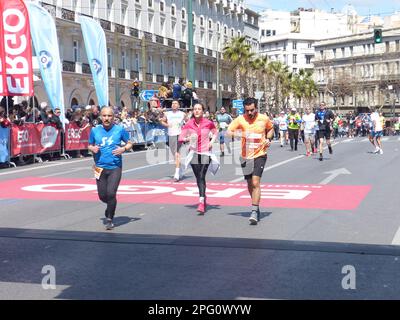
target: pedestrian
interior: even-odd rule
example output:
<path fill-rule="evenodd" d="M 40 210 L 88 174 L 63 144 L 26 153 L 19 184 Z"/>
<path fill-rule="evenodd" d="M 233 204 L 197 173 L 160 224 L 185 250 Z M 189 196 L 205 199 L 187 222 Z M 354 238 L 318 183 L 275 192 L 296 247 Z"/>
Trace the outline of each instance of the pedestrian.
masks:
<path fill-rule="evenodd" d="M 117 204 L 116 194 L 121 179 L 122 171 L 122 154 L 132 148 L 132 144 L 129 140 L 129 134 L 123 127 L 114 124 L 114 110 L 110 107 L 103 107 L 101 110 L 101 118 L 102 124 L 91 129 L 89 140 L 89 149 L 94 155 L 94 159 L 95 163 L 94 168 L 98 193 L 100 200 L 108 205 L 105 212 L 106 222 L 106 229 L 110 230 L 114 228 L 113 220 Z M 121 147 L 121 142 L 125 142 L 125 146 Z"/>
<path fill-rule="evenodd" d="M 376 149 L 375 149 L 374 153 L 379 154 L 383 154 L 382 144 L 381 142 L 381 138 L 383 135 L 383 126 L 382 122 L 381 117 L 377 110 L 374 110 L 372 114 L 371 115 L 371 119 L 373 126 L 373 131 L 372 135 Z"/>
<path fill-rule="evenodd" d="M 311 109 L 308 105 L 305 109 L 305 113 L 302 118 L 302 119 L 304 126 L 304 142 L 306 146 L 306 156 L 309 157 L 313 153 L 313 149 L 315 136 L 315 114 L 311 112 Z"/>
<path fill-rule="evenodd" d="M 288 135 L 287 131 L 288 127 L 288 122 L 287 115 L 284 113 L 286 112 L 282 110 L 280 113 L 280 116 L 279 116 L 277 121 L 279 125 L 279 133 L 280 141 L 280 145 L 282 148 L 284 144 L 284 142 L 286 146 L 288 143 Z"/>
<path fill-rule="evenodd" d="M 259 207 L 261 196 L 260 182 L 267 159 L 267 151 L 270 145 L 274 135 L 274 130 L 272 121 L 267 116 L 258 113 L 256 98 L 247 98 L 243 101 L 245 114 L 238 117 L 228 126 L 227 133 L 228 136 L 238 136 L 242 138 L 241 166 L 243 169 L 243 174 L 248 186 L 248 190 L 252 200 L 252 208 L 249 220 L 251 225 L 256 225 L 260 219 L 260 211 Z"/>
<path fill-rule="evenodd" d="M 180 172 L 180 161 L 181 163 L 180 154 L 181 142 L 178 141 L 179 136 L 181 133 L 181 129 L 187 119 L 185 113 L 179 110 L 180 104 L 178 100 L 174 99 L 171 106 L 172 110 L 166 112 L 160 122 L 162 125 L 168 128 L 168 145 L 174 157 L 175 161 L 175 168 L 174 181 L 177 182 L 182 178 L 183 172 Z"/>
<path fill-rule="evenodd" d="M 204 118 L 205 109 L 204 104 L 198 103 L 193 106 L 193 117 L 183 126 L 182 131 L 179 137 L 179 141 L 189 143 L 189 149 L 190 151 L 185 161 L 185 170 L 190 164 L 196 179 L 199 192 L 199 202 L 197 210 L 200 216 L 205 214 L 207 208 L 206 191 L 206 176 L 208 169 L 215 175 L 219 168 L 219 163 L 216 157 L 212 152 L 212 147 L 217 137 L 217 130 L 212 120 Z"/>
<path fill-rule="evenodd" d="M 319 160 L 323 162 L 323 143 L 325 139 L 328 146 L 329 152 L 331 155 L 333 152 L 330 140 L 331 136 L 332 128 L 333 121 L 335 117 L 333 113 L 330 109 L 326 109 L 326 105 L 325 101 L 320 103 L 320 108 L 316 114 L 315 119 L 318 125 L 318 137 L 316 137 L 319 141 L 319 149 L 320 155 Z"/>

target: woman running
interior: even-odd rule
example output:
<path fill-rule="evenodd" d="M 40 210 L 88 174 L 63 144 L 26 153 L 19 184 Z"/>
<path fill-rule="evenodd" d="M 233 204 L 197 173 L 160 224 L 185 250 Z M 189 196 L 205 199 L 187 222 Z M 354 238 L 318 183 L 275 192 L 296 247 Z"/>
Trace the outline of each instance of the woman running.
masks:
<path fill-rule="evenodd" d="M 213 122 L 203 117 L 205 108 L 200 102 L 194 105 L 192 118 L 182 127 L 182 131 L 179 137 L 179 141 L 184 142 L 189 142 L 189 149 L 190 151 L 186 159 L 185 164 L 187 169 L 189 162 L 195 175 L 199 191 L 199 204 L 197 210 L 201 216 L 206 212 L 206 174 L 210 165 L 211 165 L 210 170 L 214 175 L 220 166 L 215 155 L 211 153 L 213 144 L 217 137 L 218 132 Z"/>

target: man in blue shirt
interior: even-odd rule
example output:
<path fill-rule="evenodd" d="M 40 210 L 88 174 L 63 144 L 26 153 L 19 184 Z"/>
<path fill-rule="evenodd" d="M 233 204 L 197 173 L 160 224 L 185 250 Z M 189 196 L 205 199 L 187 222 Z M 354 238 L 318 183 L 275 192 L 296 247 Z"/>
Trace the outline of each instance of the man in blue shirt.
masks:
<path fill-rule="evenodd" d="M 89 149 L 94 155 L 95 164 L 94 168 L 97 185 L 98 194 L 101 201 L 107 204 L 107 208 L 105 212 L 106 219 L 106 229 L 110 230 L 114 228 L 113 221 L 117 203 L 116 194 L 121 179 L 122 171 L 122 154 L 132 148 L 132 144 L 129 140 L 129 133 L 122 127 L 114 124 L 114 112 L 112 108 L 108 107 L 103 107 L 101 111 L 101 116 L 102 124 L 91 129 L 89 140 Z M 121 146 L 121 141 L 125 142 L 125 146 Z"/>
<path fill-rule="evenodd" d="M 230 146 L 229 141 L 225 141 L 225 136 L 229 125 L 233 120 L 231 116 L 227 113 L 226 114 L 226 109 L 223 107 L 220 108 L 220 112 L 221 113 L 217 114 L 216 119 L 218 123 L 219 131 L 219 139 L 220 143 L 221 157 L 225 156 L 224 155 L 224 144 L 226 144 L 228 149 L 228 153 L 230 153 Z"/>
<path fill-rule="evenodd" d="M 333 152 L 330 140 L 332 129 L 332 125 L 335 117 L 333 113 L 330 109 L 326 109 L 326 105 L 325 101 L 320 103 L 320 108 L 315 115 L 315 119 L 318 125 L 318 136 L 315 138 L 319 140 L 319 149 L 320 155 L 319 160 L 323 162 L 323 143 L 325 139 L 328 146 L 329 152 L 331 155 Z"/>

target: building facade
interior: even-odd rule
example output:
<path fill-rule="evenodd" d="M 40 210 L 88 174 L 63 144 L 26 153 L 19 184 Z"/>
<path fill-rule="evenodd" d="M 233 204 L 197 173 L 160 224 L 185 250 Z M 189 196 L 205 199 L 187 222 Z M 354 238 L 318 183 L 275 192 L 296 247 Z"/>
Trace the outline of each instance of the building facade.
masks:
<path fill-rule="evenodd" d="M 357 112 L 367 112 L 372 107 L 381 108 L 387 117 L 399 112 L 400 86 L 400 28 L 382 29 L 383 36 L 382 43 L 374 44 L 373 30 L 361 34 L 335 38 L 322 41 L 315 43 L 316 56 L 314 62 L 315 69 L 314 76 L 315 80 L 319 86 L 319 101 L 325 101 L 340 113 L 346 113 L 351 110 Z"/>
<path fill-rule="evenodd" d="M 188 72 L 188 23 L 187 0 L 44 0 L 39 3 L 55 18 L 59 40 L 60 53 L 63 66 L 63 77 L 65 106 L 97 104 L 97 99 L 87 59 L 82 35 L 79 23 L 79 15 L 90 16 L 99 22 L 105 31 L 107 42 L 110 104 L 130 107 L 132 103 L 130 95 L 132 81 L 138 79 L 141 83 L 141 89 L 157 89 L 162 82 L 174 82 L 180 79 L 186 80 Z M 256 49 L 259 41 L 253 34 L 257 31 L 258 15 L 246 9 L 242 0 L 193 0 L 192 7 L 195 55 L 195 87 L 199 97 L 211 111 L 215 110 L 217 94 L 217 51 L 221 52 L 224 46 L 232 37 L 245 36 Z M 220 93 L 226 104 L 230 101 L 234 76 L 228 62 L 220 61 Z M 38 72 L 35 84 L 35 97 L 39 102 L 48 100 Z M 249 28 L 253 33 L 245 35 Z"/>

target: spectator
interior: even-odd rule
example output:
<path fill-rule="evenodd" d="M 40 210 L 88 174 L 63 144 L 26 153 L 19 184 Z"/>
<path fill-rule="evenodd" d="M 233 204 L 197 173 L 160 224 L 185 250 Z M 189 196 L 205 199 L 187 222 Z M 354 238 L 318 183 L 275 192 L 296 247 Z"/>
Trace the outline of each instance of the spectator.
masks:
<path fill-rule="evenodd" d="M 4 108 L 2 107 L 0 107 L 0 125 L 2 128 L 6 128 L 11 126 L 11 123 L 6 115 L 6 112 Z"/>
<path fill-rule="evenodd" d="M 163 108 L 169 108 L 171 107 L 170 104 L 167 99 L 171 98 L 172 96 L 172 92 L 168 83 L 164 82 L 163 82 L 161 86 L 159 87 L 159 91 L 158 95 L 160 100 L 161 106 Z"/>
<path fill-rule="evenodd" d="M 193 89 L 192 84 L 190 81 L 186 83 L 186 88 L 183 90 L 182 95 L 182 107 L 185 108 L 191 108 L 193 100 Z"/>
<path fill-rule="evenodd" d="M 178 82 L 173 84 L 172 91 L 172 98 L 175 99 L 180 99 L 182 94 L 182 81 L 181 78 Z"/>

